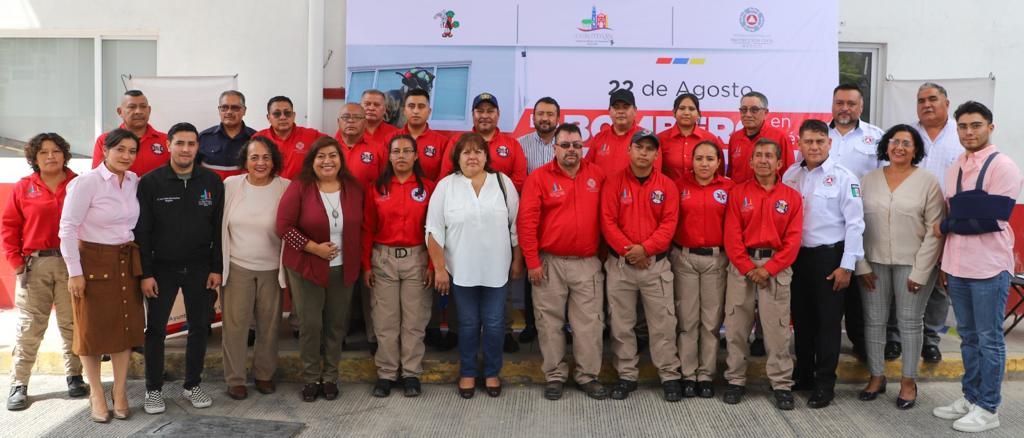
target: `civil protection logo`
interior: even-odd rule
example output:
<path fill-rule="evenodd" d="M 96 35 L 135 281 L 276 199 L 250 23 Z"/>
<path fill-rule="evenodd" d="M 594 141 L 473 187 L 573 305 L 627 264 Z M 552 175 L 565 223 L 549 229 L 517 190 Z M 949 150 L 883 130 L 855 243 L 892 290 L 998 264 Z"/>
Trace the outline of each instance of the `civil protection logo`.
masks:
<path fill-rule="evenodd" d="M 454 10 L 442 9 L 433 16 L 433 19 L 438 20 L 442 29 L 441 37 L 446 38 L 452 38 L 454 29 L 460 28 L 460 22 L 454 19 L 455 14 Z"/>
<path fill-rule="evenodd" d="M 660 190 L 656 190 L 651 193 L 651 199 L 652 203 L 657 204 L 661 204 L 664 202 L 665 198 L 665 193 Z"/>
<path fill-rule="evenodd" d="M 419 202 L 423 202 L 426 198 L 426 190 L 416 187 L 411 192 L 411 197 L 414 201 Z"/>
<path fill-rule="evenodd" d="M 717 189 L 713 194 L 714 199 L 721 204 L 726 204 L 728 200 L 728 193 L 723 189 Z"/>
<path fill-rule="evenodd" d="M 595 4 L 592 9 L 590 18 L 581 20 L 582 26 L 577 28 L 580 32 L 589 32 L 605 30 L 613 30 L 608 24 L 608 15 L 604 12 L 598 12 Z"/>
<path fill-rule="evenodd" d="M 435 146 L 431 145 L 429 145 L 424 148 L 424 155 L 428 157 L 434 157 L 436 154 L 436 150 Z"/>
<path fill-rule="evenodd" d="M 752 7 L 748 7 L 741 12 L 740 17 L 740 24 L 743 29 L 749 32 L 756 32 L 762 28 L 764 24 L 764 15 L 758 8 Z"/>
<path fill-rule="evenodd" d="M 364 163 L 370 164 L 373 160 L 373 153 L 371 152 L 362 152 L 360 155 L 360 160 Z"/>

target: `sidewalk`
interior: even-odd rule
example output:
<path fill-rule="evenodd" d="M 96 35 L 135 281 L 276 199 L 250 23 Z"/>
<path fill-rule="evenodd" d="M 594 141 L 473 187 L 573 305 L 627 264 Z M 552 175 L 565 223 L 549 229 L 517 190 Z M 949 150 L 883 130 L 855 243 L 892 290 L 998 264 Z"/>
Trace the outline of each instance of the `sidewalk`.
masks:
<path fill-rule="evenodd" d="M 361 332 L 347 338 L 348 351 L 342 353 L 341 380 L 348 383 L 354 382 L 371 383 L 376 380 L 375 368 Z M 523 383 L 544 383 L 544 377 L 540 370 L 541 358 L 538 343 L 522 344 L 520 352 L 506 355 L 502 375 L 508 382 Z M 964 370 L 959 350 L 959 337 L 946 333 L 940 344 L 944 359 L 940 364 L 920 364 L 919 379 L 923 381 L 949 381 L 959 379 Z M 428 347 L 425 358 L 423 381 L 427 383 L 454 382 L 457 374 L 458 358 L 456 350 L 441 352 Z M 53 314 L 39 353 L 34 374 L 64 374 L 60 338 Z M 280 358 L 277 381 L 297 382 L 300 367 L 297 340 L 293 338 L 287 324 L 283 324 L 279 342 Z M 1006 371 L 1008 380 L 1024 380 L 1024 327 L 1019 327 L 1007 337 Z M 13 340 L 17 312 L 13 310 L 0 311 L 0 361 L 0 373 L 9 373 Z M 849 354 L 850 346 L 844 338 L 843 352 L 837 371 L 839 382 L 865 382 L 868 375 L 865 365 Z M 207 381 L 221 381 L 223 376 L 220 329 L 216 327 L 209 340 L 205 374 Z M 180 335 L 167 340 L 166 369 L 171 378 L 183 376 L 185 337 Z M 753 383 L 765 383 L 764 358 L 753 358 L 748 374 Z M 657 382 L 656 372 L 645 352 L 641 359 L 641 382 Z M 606 342 L 605 358 L 600 379 L 605 382 L 614 382 L 615 376 Z M 129 376 L 140 379 L 144 374 L 142 355 L 133 354 Z M 887 362 L 886 373 L 892 380 L 900 377 L 900 360 Z M 719 371 L 724 367 L 724 350 L 719 350 Z M 110 373 L 109 364 L 105 364 L 103 372 Z"/>

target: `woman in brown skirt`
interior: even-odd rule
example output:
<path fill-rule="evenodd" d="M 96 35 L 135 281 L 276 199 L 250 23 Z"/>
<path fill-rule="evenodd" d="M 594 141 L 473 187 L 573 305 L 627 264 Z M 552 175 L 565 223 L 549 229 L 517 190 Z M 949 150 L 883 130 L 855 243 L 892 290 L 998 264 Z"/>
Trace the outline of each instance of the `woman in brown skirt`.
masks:
<path fill-rule="evenodd" d="M 100 355 L 111 354 L 115 382 L 111 391 L 114 418 L 127 419 L 130 415 L 126 390 L 127 369 L 131 347 L 144 345 L 144 324 L 143 303 L 138 277 L 141 273 L 138 249 L 134 242 L 133 230 L 140 212 L 136 194 L 139 177 L 128 169 L 136 159 L 139 141 L 135 135 L 125 129 L 116 129 L 107 134 L 104 144 L 104 160 L 99 166 L 74 179 L 69 185 L 59 228 L 60 245 L 69 275 L 68 288 L 72 296 L 74 329 L 73 352 L 82 358 L 85 374 L 92 389 L 90 396 L 91 409 L 90 420 L 97 422 L 109 422 L 111 415 L 100 378 Z"/>

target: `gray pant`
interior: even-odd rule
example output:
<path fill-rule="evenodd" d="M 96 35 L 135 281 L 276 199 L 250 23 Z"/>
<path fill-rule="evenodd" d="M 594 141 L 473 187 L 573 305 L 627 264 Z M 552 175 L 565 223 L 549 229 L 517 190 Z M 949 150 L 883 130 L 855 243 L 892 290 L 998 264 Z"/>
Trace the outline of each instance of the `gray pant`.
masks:
<path fill-rule="evenodd" d="M 911 293 L 907 288 L 907 283 L 912 267 L 905 265 L 884 265 L 871 262 L 871 269 L 877 277 L 874 291 L 862 287 L 861 296 L 864 309 L 865 337 L 869 371 L 872 376 L 882 376 L 885 370 L 884 351 L 886 322 L 891 312 L 896 314 L 896 322 L 903 339 L 903 349 L 902 372 L 903 377 L 916 378 L 920 352 L 923 341 L 923 321 L 926 305 L 929 303 L 937 276 L 937 270 L 933 270 L 927 282 L 918 293 Z"/>
<path fill-rule="evenodd" d="M 940 333 L 945 326 L 950 306 L 950 302 L 944 287 L 936 281 L 933 291 L 930 295 L 923 317 L 924 327 L 924 345 L 929 346 L 938 346 L 940 342 Z M 896 316 L 894 312 L 890 312 L 887 326 L 886 341 L 901 343 L 901 334 L 897 327 Z"/>

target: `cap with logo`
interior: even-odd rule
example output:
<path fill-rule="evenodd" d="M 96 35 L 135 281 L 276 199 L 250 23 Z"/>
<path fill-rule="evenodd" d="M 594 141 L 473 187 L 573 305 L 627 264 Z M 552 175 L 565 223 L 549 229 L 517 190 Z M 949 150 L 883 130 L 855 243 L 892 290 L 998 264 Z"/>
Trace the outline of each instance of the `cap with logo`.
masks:
<path fill-rule="evenodd" d="M 614 106 L 615 102 L 621 101 L 626 103 L 634 107 L 636 106 L 635 97 L 633 93 L 629 90 L 620 88 L 610 94 L 609 107 Z"/>
<path fill-rule="evenodd" d="M 630 142 L 636 144 L 640 141 L 644 139 L 648 139 L 652 141 L 656 149 L 661 145 L 660 144 L 658 139 L 654 132 L 646 129 L 642 129 L 633 134 Z"/>
<path fill-rule="evenodd" d="M 489 93 L 485 92 L 480 94 L 474 98 L 472 105 L 472 109 L 476 109 L 480 104 L 484 103 L 488 103 L 492 104 L 495 108 L 499 107 L 496 97 Z"/>

